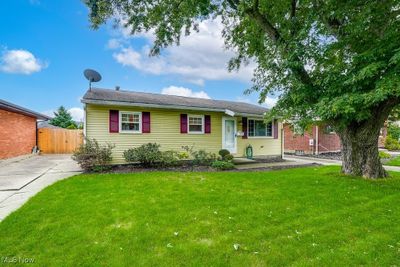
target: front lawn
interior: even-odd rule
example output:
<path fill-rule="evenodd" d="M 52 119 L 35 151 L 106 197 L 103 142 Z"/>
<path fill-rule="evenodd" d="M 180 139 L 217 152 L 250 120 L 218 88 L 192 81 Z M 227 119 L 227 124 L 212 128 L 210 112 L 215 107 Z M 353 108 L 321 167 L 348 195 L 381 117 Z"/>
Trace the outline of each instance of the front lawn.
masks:
<path fill-rule="evenodd" d="M 391 159 L 387 162 L 386 161 L 385 165 L 394 166 L 400 166 L 400 156 L 397 156 Z"/>
<path fill-rule="evenodd" d="M 296 265 L 337 266 L 359 265 L 388 266 L 400 265 L 400 174 L 391 173 L 392 179 L 373 181 L 340 176 L 338 167 L 312 167 L 269 172 L 191 173 L 155 172 L 128 174 L 80 175 L 57 183 L 38 194 L 20 209 L 0 223 L 0 256 L 31 258 L 40 266 L 276 266 Z"/>

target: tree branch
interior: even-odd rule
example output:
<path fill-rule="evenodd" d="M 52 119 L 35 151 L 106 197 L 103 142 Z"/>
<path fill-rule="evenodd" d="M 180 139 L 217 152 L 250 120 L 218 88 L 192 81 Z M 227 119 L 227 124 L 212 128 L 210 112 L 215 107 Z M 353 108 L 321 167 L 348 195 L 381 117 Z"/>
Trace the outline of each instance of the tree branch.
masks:
<path fill-rule="evenodd" d="M 255 0 L 253 6 L 245 11 L 251 19 L 253 19 L 262 29 L 270 38 L 277 46 L 282 45 L 284 54 L 289 54 L 288 46 L 288 42 L 282 38 L 279 32 L 271 23 L 268 19 L 266 15 L 261 14 L 259 10 L 259 1 Z M 291 67 L 293 74 L 305 85 L 309 86 L 313 86 L 312 80 L 309 75 L 306 71 L 303 63 L 297 55 L 294 55 L 293 60 L 299 63 L 295 66 Z M 296 1 L 294 0 L 294 4 L 296 5 Z"/>
<path fill-rule="evenodd" d="M 297 0 L 292 0 L 291 5 L 291 16 L 292 20 L 294 18 L 296 14 Z"/>

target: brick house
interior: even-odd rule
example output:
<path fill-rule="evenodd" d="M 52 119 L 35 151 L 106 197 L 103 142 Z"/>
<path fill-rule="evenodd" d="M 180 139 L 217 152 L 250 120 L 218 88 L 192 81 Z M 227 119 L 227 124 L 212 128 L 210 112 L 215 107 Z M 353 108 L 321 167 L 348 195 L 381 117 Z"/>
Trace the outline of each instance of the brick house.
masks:
<path fill-rule="evenodd" d="M 0 99 L 0 159 L 5 159 L 27 154 L 31 153 L 33 148 L 37 145 L 37 120 L 46 120 L 50 119 L 49 117 L 22 107 L 16 105 Z"/>
<path fill-rule="evenodd" d="M 296 131 L 289 123 L 285 123 L 283 127 L 284 135 L 284 153 L 307 154 L 318 154 L 332 152 L 337 152 L 341 151 L 341 146 L 339 137 L 333 130 L 329 125 L 313 125 L 311 129 L 304 132 L 300 132 L 296 133 Z M 378 147 L 383 149 L 384 144 L 387 134 L 387 121 L 384 125 L 381 130 L 378 142 Z M 316 145 L 318 141 L 318 146 Z"/>
<path fill-rule="evenodd" d="M 329 125 L 313 125 L 311 129 L 303 132 L 298 131 L 297 134 L 295 129 L 289 124 L 285 123 L 283 128 L 284 130 L 284 153 L 309 154 L 317 154 L 331 152 L 338 152 L 341 150 L 341 146 L 339 137 L 333 130 Z"/>

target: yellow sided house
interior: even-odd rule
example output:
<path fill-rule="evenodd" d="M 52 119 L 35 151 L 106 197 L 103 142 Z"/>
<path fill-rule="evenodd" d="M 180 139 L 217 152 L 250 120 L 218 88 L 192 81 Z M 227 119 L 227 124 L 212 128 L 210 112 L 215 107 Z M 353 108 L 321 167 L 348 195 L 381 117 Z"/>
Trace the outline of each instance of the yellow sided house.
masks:
<path fill-rule="evenodd" d="M 252 153 L 254 157 L 281 157 L 282 152 L 281 131 L 282 124 L 276 119 L 268 123 L 264 123 L 264 116 L 268 109 L 255 105 L 239 102 L 196 98 L 139 92 L 92 88 L 87 91 L 82 100 L 85 106 L 85 122 L 84 133 L 87 138 L 95 139 L 100 143 L 110 143 L 115 145 L 113 152 L 113 163 L 124 163 L 123 151 L 148 143 L 159 143 L 162 150 L 168 150 L 183 151 L 182 146 L 193 146 L 197 150 L 203 149 L 217 154 L 220 149 L 227 149 L 236 157 L 245 157 Z"/>

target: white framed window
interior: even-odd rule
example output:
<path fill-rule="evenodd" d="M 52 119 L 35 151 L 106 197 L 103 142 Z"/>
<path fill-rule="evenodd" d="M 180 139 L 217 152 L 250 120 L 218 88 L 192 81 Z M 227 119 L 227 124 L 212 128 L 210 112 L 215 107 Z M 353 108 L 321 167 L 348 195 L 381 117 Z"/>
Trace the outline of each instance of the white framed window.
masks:
<path fill-rule="evenodd" d="M 123 133 L 141 133 L 142 131 L 142 113 L 140 112 L 131 112 L 121 111 L 120 114 L 120 132 Z"/>
<path fill-rule="evenodd" d="M 272 137 L 273 135 L 273 126 L 272 122 L 265 123 L 263 120 L 253 119 L 249 119 L 248 122 L 248 137 Z"/>
<path fill-rule="evenodd" d="M 204 134 L 204 115 L 188 115 L 188 133 L 193 134 Z"/>

